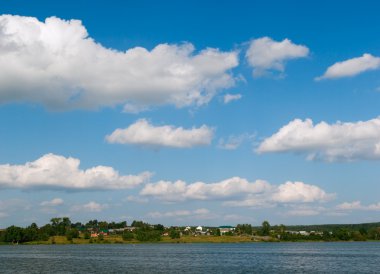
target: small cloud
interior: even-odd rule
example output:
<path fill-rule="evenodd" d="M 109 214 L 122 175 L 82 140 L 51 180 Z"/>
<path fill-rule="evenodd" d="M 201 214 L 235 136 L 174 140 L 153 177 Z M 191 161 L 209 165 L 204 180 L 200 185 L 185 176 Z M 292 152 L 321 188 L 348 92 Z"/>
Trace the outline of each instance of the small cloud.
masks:
<path fill-rule="evenodd" d="M 367 71 L 379 69 L 380 67 L 380 58 L 374 56 L 370 54 L 365 53 L 363 56 L 346 60 L 341 62 L 338 62 L 329 67 L 323 75 L 314 79 L 318 81 L 325 79 L 333 79 L 345 77 L 352 77 Z"/>
<path fill-rule="evenodd" d="M 224 104 L 227 104 L 233 101 L 236 101 L 241 99 L 242 97 L 242 95 L 240 94 L 226 94 L 226 96 L 225 94 L 223 98 L 224 100 Z"/>
<path fill-rule="evenodd" d="M 109 205 L 107 204 L 100 204 L 93 201 L 89 202 L 89 203 L 81 205 L 75 205 L 71 207 L 71 211 L 77 211 L 94 212 L 100 212 L 104 210 L 105 209 L 109 208 Z"/>
<path fill-rule="evenodd" d="M 59 198 L 55 198 L 49 201 L 44 201 L 40 203 L 40 206 L 47 207 L 53 207 L 61 205 L 65 204 L 64 203 L 63 199 Z"/>
<path fill-rule="evenodd" d="M 214 134 L 214 130 L 204 125 L 198 128 L 185 129 L 181 127 L 175 127 L 170 125 L 158 126 L 151 125 L 146 119 L 140 119 L 125 129 L 117 129 L 110 135 L 106 136 L 106 140 L 110 143 L 129 144 L 147 147 L 161 147 L 184 148 L 190 148 L 200 146 L 205 146 L 210 145 Z"/>
<path fill-rule="evenodd" d="M 258 77 L 262 76 L 269 71 L 277 71 L 281 73 L 285 72 L 285 64 L 288 60 L 307 57 L 309 53 L 309 50 L 306 46 L 294 44 L 291 40 L 285 38 L 282 42 L 275 41 L 268 37 L 265 37 L 253 40 L 252 40 L 248 49 L 246 53 L 246 57 L 249 64 L 253 69 L 253 76 Z"/>

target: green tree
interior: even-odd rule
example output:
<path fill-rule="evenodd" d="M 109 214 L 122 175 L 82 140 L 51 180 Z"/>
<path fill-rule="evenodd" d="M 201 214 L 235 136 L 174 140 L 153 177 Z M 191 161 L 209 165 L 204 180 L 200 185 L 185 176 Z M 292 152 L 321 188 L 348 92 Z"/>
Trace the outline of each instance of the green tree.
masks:
<path fill-rule="evenodd" d="M 180 233 L 181 232 L 175 229 L 171 229 L 169 232 L 169 235 L 171 239 L 179 239 L 181 237 Z"/>
<path fill-rule="evenodd" d="M 261 233 L 264 236 L 268 236 L 270 233 L 270 225 L 268 221 L 264 221 L 262 224 Z"/>
<path fill-rule="evenodd" d="M 5 242 L 20 243 L 24 241 L 24 229 L 20 227 L 14 226 L 12 226 L 7 228 L 3 236 L 4 243 Z"/>

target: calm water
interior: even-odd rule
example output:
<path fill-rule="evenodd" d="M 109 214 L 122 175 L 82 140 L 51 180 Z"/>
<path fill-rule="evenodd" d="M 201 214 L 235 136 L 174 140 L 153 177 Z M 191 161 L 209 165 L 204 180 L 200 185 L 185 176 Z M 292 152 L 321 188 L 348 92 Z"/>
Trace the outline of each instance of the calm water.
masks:
<path fill-rule="evenodd" d="M 77 245 L 55 246 L 49 245 L 43 246 L 0 246 L 0 273 L 210 273 L 348 273 L 380 273 L 380 242 L 362 242 L 360 243 L 258 243 L 236 244 L 151 244 L 129 245 Z"/>

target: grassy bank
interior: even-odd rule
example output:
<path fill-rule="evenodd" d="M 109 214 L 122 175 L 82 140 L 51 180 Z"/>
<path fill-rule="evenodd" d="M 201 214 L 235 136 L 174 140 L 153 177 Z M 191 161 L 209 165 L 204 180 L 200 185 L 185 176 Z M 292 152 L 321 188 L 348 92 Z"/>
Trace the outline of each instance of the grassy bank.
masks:
<path fill-rule="evenodd" d="M 96 238 L 89 239 L 85 239 L 82 237 L 73 239 L 70 241 L 64 236 L 58 236 L 50 237 L 48 241 L 35 241 L 23 243 L 23 244 L 28 245 L 48 245 L 55 244 L 59 245 L 66 244 L 138 244 L 143 242 L 138 241 L 134 239 L 129 241 L 124 241 L 120 235 L 111 235 L 109 236 L 104 236 L 104 240 L 100 240 Z M 163 236 L 161 241 L 154 243 L 237 243 L 254 242 L 250 236 L 187 236 L 183 236 L 178 239 L 172 239 L 167 236 Z M 9 243 L 0 243 L 1 244 L 11 244 Z"/>

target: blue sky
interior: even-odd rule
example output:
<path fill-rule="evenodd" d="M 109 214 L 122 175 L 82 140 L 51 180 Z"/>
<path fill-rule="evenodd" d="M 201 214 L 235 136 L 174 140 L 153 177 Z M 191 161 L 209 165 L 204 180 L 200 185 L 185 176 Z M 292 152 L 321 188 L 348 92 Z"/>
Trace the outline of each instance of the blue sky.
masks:
<path fill-rule="evenodd" d="M 73 221 L 86 221 L 90 219 L 127 220 L 141 219 L 153 223 L 195 225 L 218 225 L 244 223 L 260 224 L 264 219 L 274 224 L 349 223 L 378 221 L 380 216 L 379 179 L 380 141 L 380 34 L 377 12 L 380 6 L 373 1 L 350 1 L 344 5 L 327 1 L 251 1 L 192 1 L 188 3 L 175 1 L 90 1 L 0 1 L 0 176 L 0 227 L 16 224 L 45 223 L 54 216 L 70 216 Z"/>

